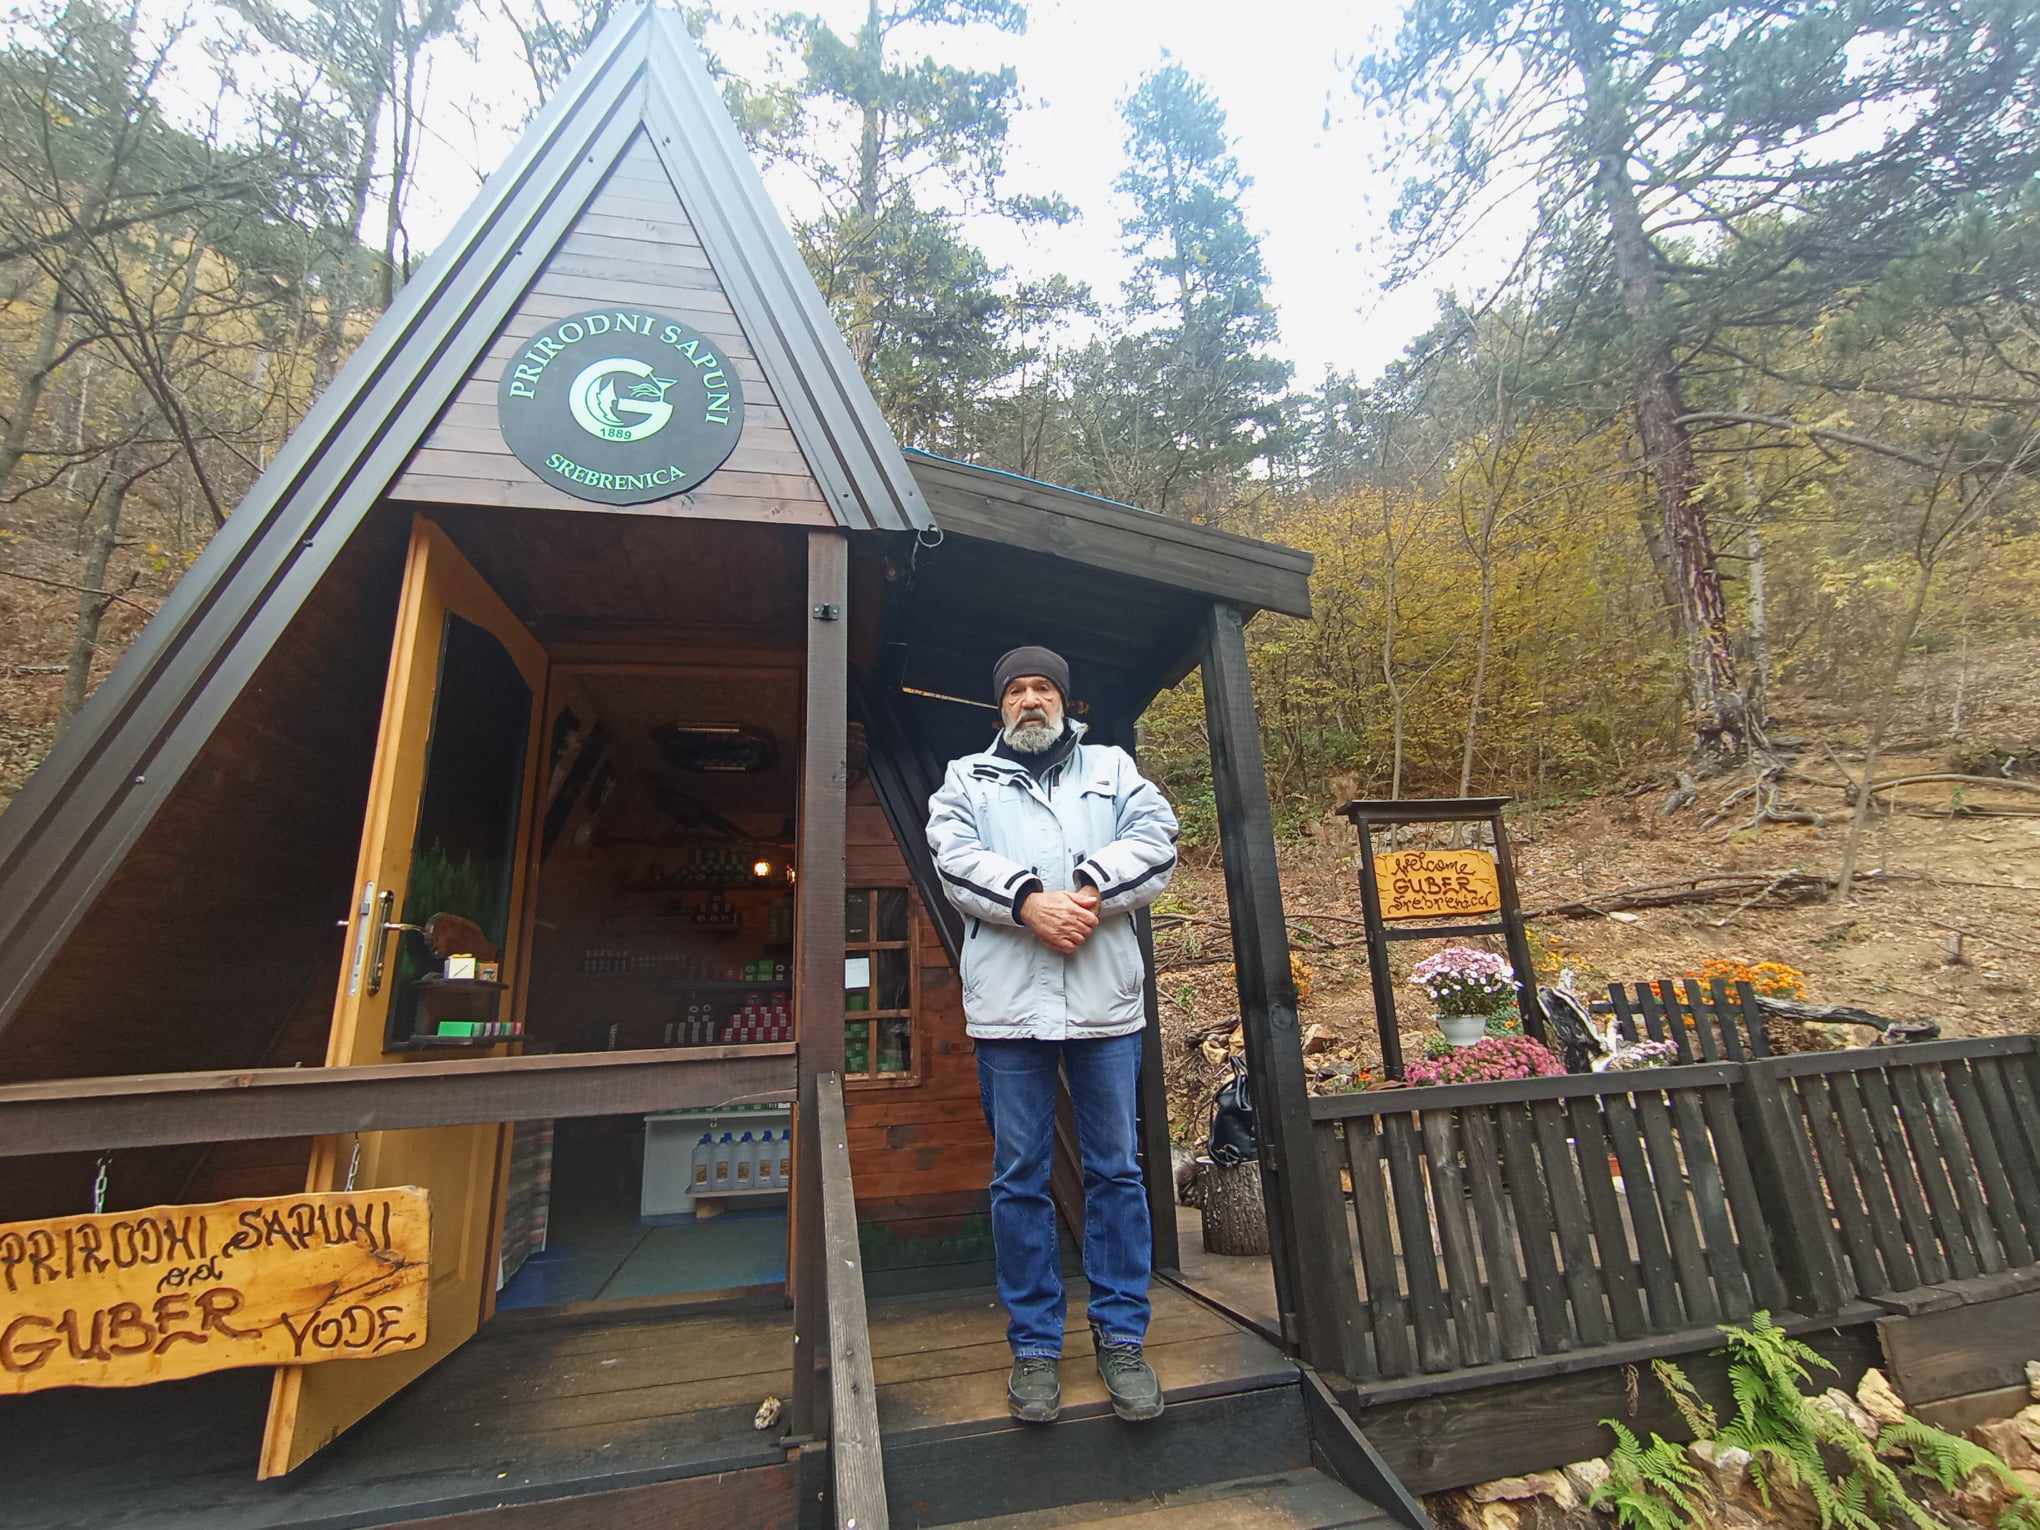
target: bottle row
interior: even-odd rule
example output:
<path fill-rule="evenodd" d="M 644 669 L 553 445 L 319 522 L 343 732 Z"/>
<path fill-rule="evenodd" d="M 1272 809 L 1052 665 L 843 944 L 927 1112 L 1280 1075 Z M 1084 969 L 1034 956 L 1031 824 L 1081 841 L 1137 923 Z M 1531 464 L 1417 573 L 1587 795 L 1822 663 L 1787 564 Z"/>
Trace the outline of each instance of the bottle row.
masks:
<path fill-rule="evenodd" d="M 724 1131 L 719 1138 L 704 1130 L 692 1152 L 690 1167 L 690 1194 L 695 1198 L 785 1189 L 791 1185 L 792 1155 L 791 1128 L 765 1129 L 759 1135 L 747 1130 L 734 1139 L 731 1131 Z"/>

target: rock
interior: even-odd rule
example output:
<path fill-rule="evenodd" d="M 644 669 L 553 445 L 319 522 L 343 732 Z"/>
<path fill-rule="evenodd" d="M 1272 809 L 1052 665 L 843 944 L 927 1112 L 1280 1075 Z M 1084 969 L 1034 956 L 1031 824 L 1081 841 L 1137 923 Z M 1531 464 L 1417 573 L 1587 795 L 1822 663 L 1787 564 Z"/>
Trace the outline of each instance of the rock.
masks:
<path fill-rule="evenodd" d="M 1831 1387 L 1819 1397 L 1808 1400 L 1810 1407 L 1824 1412 L 1837 1419 L 1845 1426 L 1851 1428 L 1868 1440 L 1875 1442 L 1881 1426 L 1854 1398 L 1837 1387 Z"/>
<path fill-rule="evenodd" d="M 2027 1361 L 2025 1371 L 2029 1393 L 2036 1401 L 2040 1401 L 2040 1361 Z"/>
<path fill-rule="evenodd" d="M 1881 1426 L 1901 1422 L 1907 1415 L 1905 1404 L 1879 1369 L 1871 1368 L 1865 1372 L 1856 1391 L 1856 1400 L 1863 1410 Z"/>
<path fill-rule="evenodd" d="M 1997 1475 L 1986 1470 L 1979 1470 L 1970 1477 L 1954 1495 L 1953 1502 L 1957 1513 L 1965 1519 L 1986 1526 L 1995 1524 L 2011 1495 L 2009 1490 Z"/>
<path fill-rule="evenodd" d="M 1557 1473 L 1541 1473 L 1531 1477 L 1505 1479 L 1467 1489 L 1433 1495 L 1424 1501 L 1432 1522 L 1440 1530 L 1602 1530 L 1605 1522 L 1579 1504 L 1567 1506 L 1544 1490 L 1554 1483 L 1565 1489 L 1564 1477 Z M 1499 1488 L 1516 1496 L 1490 1496 Z"/>
<path fill-rule="evenodd" d="M 1332 1051 L 1337 1045 L 1337 1038 L 1322 1025 L 1313 1023 L 1306 1027 L 1301 1044 L 1302 1054 L 1307 1057 L 1318 1056 Z"/>
<path fill-rule="evenodd" d="M 1474 1485 L 1466 1490 L 1469 1497 L 1477 1503 L 1525 1500 L 1542 1497 L 1552 1498 L 1561 1508 L 1570 1509 L 1576 1505 L 1577 1495 L 1562 1472 L 1549 1471 L 1514 1477 L 1508 1477 Z"/>
<path fill-rule="evenodd" d="M 1610 1477 L 1611 1469 L 1606 1459 L 1590 1459 L 1566 1465 L 1562 1470 L 1563 1477 L 1573 1489 L 1579 1501 L 1584 1504 Z"/>
<path fill-rule="evenodd" d="M 1994 1420 L 1977 1425 L 1970 1430 L 1970 1438 L 1996 1455 L 2009 1467 L 2015 1470 L 2040 1469 L 2040 1450 L 2036 1450 L 2024 1420 L 2024 1414 L 2010 1419 Z"/>
<path fill-rule="evenodd" d="M 1725 1499 L 1740 1491 L 1747 1481 L 1752 1457 L 1750 1452 L 1739 1447 L 1725 1446 L 1718 1441 L 1709 1439 L 1694 1442 L 1687 1446 L 1687 1453 L 1699 1464 L 1717 1494 Z"/>

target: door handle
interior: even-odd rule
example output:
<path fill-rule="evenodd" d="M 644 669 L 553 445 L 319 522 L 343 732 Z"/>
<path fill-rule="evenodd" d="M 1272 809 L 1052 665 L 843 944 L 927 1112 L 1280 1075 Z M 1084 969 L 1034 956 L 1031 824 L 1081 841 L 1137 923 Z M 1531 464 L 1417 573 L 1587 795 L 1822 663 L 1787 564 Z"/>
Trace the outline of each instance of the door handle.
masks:
<path fill-rule="evenodd" d="M 390 920 L 394 909 L 394 892 L 386 889 L 378 893 L 366 991 L 370 996 L 379 992 L 386 966 L 389 933 L 393 929 L 410 928 Z"/>

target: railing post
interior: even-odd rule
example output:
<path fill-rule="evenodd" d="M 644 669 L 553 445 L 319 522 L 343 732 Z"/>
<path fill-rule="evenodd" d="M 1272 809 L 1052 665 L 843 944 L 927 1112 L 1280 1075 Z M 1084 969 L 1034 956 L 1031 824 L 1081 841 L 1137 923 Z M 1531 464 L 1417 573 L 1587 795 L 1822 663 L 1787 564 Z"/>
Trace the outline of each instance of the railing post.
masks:
<path fill-rule="evenodd" d="M 797 845 L 795 1001 L 798 1053 L 798 1134 L 793 1205 L 793 1280 L 795 1343 L 791 1426 L 796 1433 L 817 1434 L 824 1423 L 817 1369 L 826 1362 L 829 1344 L 824 1262 L 822 1161 L 817 1080 L 822 1073 L 841 1074 L 844 1058 L 843 1008 L 848 650 L 848 547 L 843 533 L 832 530 L 809 533 L 803 750 Z"/>
<path fill-rule="evenodd" d="M 1356 1305 L 1348 1252 L 1343 1292 L 1339 1286 L 1333 1239 L 1342 1251 L 1351 1249 L 1343 1227 L 1332 1227 L 1326 1214 L 1331 1203 L 1313 1136 L 1270 807 L 1240 611 L 1230 605 L 1214 604 L 1207 618 L 1202 664 L 1206 711 L 1242 1023 L 1259 1124 L 1261 1176 L 1284 1336 L 1319 1368 L 1345 1373 L 1350 1326 L 1339 1313 Z"/>
<path fill-rule="evenodd" d="M 1827 1198 L 1808 1161 L 1789 1080 L 1781 1077 L 1773 1060 L 1761 1059 L 1739 1065 L 1739 1081 L 1732 1085 L 1737 1117 L 1748 1146 L 1749 1165 L 1762 1202 L 1773 1212 L 1770 1228 L 1780 1273 L 1793 1306 L 1805 1316 L 1826 1315 L 1838 1311 L 1846 1296 L 1831 1231 Z"/>

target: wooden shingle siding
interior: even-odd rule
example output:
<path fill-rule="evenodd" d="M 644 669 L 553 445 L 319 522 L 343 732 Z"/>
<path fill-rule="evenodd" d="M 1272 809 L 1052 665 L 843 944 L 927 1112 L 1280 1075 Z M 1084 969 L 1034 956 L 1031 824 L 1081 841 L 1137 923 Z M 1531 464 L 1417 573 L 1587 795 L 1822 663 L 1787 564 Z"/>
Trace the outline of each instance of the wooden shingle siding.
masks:
<path fill-rule="evenodd" d="M 822 491 L 684 207 L 642 132 L 567 233 L 390 489 L 390 498 L 424 503 L 489 505 L 828 525 L 835 521 Z M 497 392 L 503 367 L 556 321 L 594 308 L 644 308 L 691 325 L 720 345 L 726 366 L 744 383 L 745 430 L 727 463 L 689 493 L 642 505 L 617 508 L 581 500 L 538 478 L 511 452 L 497 424 Z"/>

